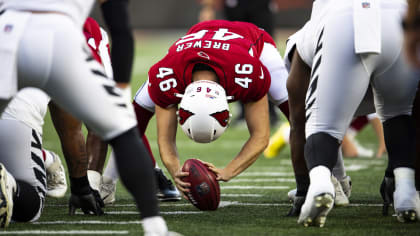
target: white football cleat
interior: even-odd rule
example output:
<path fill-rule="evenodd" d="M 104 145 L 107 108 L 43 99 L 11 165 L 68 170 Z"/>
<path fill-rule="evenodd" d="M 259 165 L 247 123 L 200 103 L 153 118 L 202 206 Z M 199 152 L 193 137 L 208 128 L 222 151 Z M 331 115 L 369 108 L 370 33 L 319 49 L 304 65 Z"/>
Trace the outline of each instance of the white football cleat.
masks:
<path fill-rule="evenodd" d="M 310 226 L 314 226 L 323 227 L 326 221 L 326 217 L 333 207 L 334 203 L 334 191 L 335 191 L 333 183 L 331 181 L 331 171 L 326 167 L 321 165 L 311 169 L 309 173 L 310 177 L 311 183 L 308 190 L 304 204 L 302 206 L 298 221 L 299 224 L 302 224 L 306 227 Z"/>
<path fill-rule="evenodd" d="M 310 226 L 314 226 L 323 227 L 326 221 L 326 217 L 330 211 L 333 207 L 334 203 L 334 197 L 332 193 L 326 193 L 322 193 L 315 196 L 310 196 L 308 195 L 302 207 L 301 212 L 299 216 L 298 223 L 302 224 L 306 227 Z"/>
<path fill-rule="evenodd" d="M 105 176 L 103 176 L 102 179 L 102 181 L 100 189 L 100 195 L 105 205 L 113 204 L 115 201 L 116 188 L 116 184 L 117 182 L 112 180 L 112 179 Z"/>
<path fill-rule="evenodd" d="M 331 180 L 334 186 L 335 191 L 335 195 L 334 204 L 337 206 L 346 206 L 349 204 L 349 200 L 344 191 L 339 181 L 333 176 L 331 176 Z"/>
<path fill-rule="evenodd" d="M 294 201 L 297 191 L 297 189 L 294 189 L 290 190 L 287 194 L 289 201 L 292 202 Z"/>
<path fill-rule="evenodd" d="M 344 177 L 345 178 L 339 180 L 339 184 L 340 183 L 342 188 L 344 192 L 348 199 L 349 197 L 350 199 L 352 188 L 352 184 L 350 176 L 348 176 Z"/>
<path fill-rule="evenodd" d="M 395 211 L 397 216 L 397 220 L 401 222 L 414 222 L 420 219 L 420 199 L 415 187 L 415 179 L 414 181 L 415 174 L 415 170 L 410 168 L 404 167 L 398 167 L 394 169 L 395 183 L 395 190 L 393 194 L 394 206 Z"/>
<path fill-rule="evenodd" d="M 53 158 L 53 162 L 50 166 L 46 167 L 47 179 L 47 196 L 56 198 L 60 198 L 64 196 L 68 188 L 67 183 L 65 172 L 65 170 L 63 166 L 59 156 L 55 153 L 51 151 L 45 150 L 43 151 L 48 152 L 46 155 L 51 155 Z"/>
<path fill-rule="evenodd" d="M 87 173 L 88 178 L 89 182 L 90 185 L 92 189 L 97 190 L 98 192 L 100 191 L 100 187 L 102 183 L 102 176 L 99 172 L 92 170 L 88 170 Z"/>
<path fill-rule="evenodd" d="M 409 189 L 397 188 L 393 195 L 394 199 L 394 206 L 397 217 L 398 222 L 414 222 L 420 220 L 420 200 L 419 195 L 415 190 L 411 189 Z"/>
<path fill-rule="evenodd" d="M 16 188 L 16 183 L 13 177 L 9 174 L 8 173 L 3 164 L 0 163 L 0 227 L 3 228 L 8 227 L 9 224 L 13 213 L 13 193 L 15 192 Z"/>

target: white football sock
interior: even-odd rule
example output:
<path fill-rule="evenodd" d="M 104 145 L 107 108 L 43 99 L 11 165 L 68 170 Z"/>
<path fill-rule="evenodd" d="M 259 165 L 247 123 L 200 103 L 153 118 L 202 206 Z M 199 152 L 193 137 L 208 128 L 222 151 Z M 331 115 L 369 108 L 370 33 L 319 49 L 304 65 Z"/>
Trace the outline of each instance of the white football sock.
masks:
<path fill-rule="evenodd" d="M 309 173 L 310 179 L 310 186 L 308 190 L 308 195 L 309 193 L 313 196 L 323 193 L 331 193 L 334 197 L 335 193 L 334 187 L 331 181 L 331 171 L 325 166 L 320 165 L 315 167 L 311 169 Z"/>
<path fill-rule="evenodd" d="M 42 150 L 42 151 L 45 158 L 44 164 L 46 169 L 47 168 L 50 167 L 53 163 L 54 162 L 54 158 L 50 151 L 49 151 L 45 149 Z"/>
<path fill-rule="evenodd" d="M 168 233 L 168 229 L 166 223 L 162 217 L 160 216 L 155 216 L 153 217 L 148 217 L 143 219 L 142 222 L 143 227 L 144 231 L 144 235 L 151 236 L 160 236 L 167 235 Z"/>
<path fill-rule="evenodd" d="M 341 145 L 338 151 L 338 156 L 336 164 L 333 169 L 332 171 L 334 176 L 335 176 L 338 181 L 339 179 L 339 181 L 343 179 L 347 176 L 346 173 L 344 165 L 343 157 L 342 152 L 342 150 Z"/>
<path fill-rule="evenodd" d="M 415 191 L 415 179 L 414 181 L 415 176 L 415 172 L 413 169 L 404 167 L 394 168 L 395 181 L 395 185 L 396 191 L 400 188 L 409 189 L 414 189 Z"/>
<path fill-rule="evenodd" d="M 415 182 L 414 180 L 415 172 L 413 169 L 404 167 L 394 168 L 395 182 L 394 203 L 394 207 L 396 210 L 400 210 L 413 209 L 417 205 L 417 201 L 418 197 L 415 187 Z"/>
<path fill-rule="evenodd" d="M 88 170 L 87 173 L 88 178 L 90 186 L 95 190 L 99 191 L 100 190 L 101 178 L 101 174 L 99 172 L 92 170 Z"/>
<path fill-rule="evenodd" d="M 111 179 L 112 179 L 113 182 L 115 182 L 118 180 L 119 176 L 119 175 L 115 160 L 115 155 L 113 151 L 112 151 L 109 158 L 107 165 L 103 174 L 104 178 Z"/>

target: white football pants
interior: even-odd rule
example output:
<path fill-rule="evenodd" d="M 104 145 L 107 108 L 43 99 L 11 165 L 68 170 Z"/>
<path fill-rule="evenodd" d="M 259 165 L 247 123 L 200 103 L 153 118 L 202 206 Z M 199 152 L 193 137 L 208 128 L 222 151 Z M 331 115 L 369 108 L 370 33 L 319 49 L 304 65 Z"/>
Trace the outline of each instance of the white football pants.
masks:
<path fill-rule="evenodd" d="M 31 14 L 19 42 L 17 53 L 17 64 L 18 88 L 29 87 L 36 87 L 45 91 L 52 99 L 56 103 L 82 121 L 105 140 L 109 140 L 123 133 L 136 125 L 136 121 L 132 105 L 123 99 L 121 90 L 117 89 L 113 80 L 107 80 L 103 67 L 93 58 L 82 33 L 82 29 L 77 27 L 70 17 L 60 14 L 46 13 L 48 14 Z M 0 109 L 4 109 L 8 101 L 0 100 Z M 6 13 L 0 17 L 7 17 Z"/>
<path fill-rule="evenodd" d="M 330 17 L 323 27 L 323 33 L 317 36 L 318 45 L 322 44 L 322 48 L 314 55 L 311 79 L 306 100 L 306 115 L 307 119 L 306 128 L 306 137 L 319 132 L 325 132 L 336 138 L 341 140 L 368 88 L 371 84 L 376 111 L 382 121 L 401 115 L 411 115 L 412 105 L 418 82 L 405 60 L 402 50 L 403 36 L 401 26 L 402 12 L 389 7 L 389 9 L 382 9 L 381 25 L 382 23 L 381 34 L 382 52 L 378 54 L 356 54 L 354 47 L 353 16 L 351 10 L 341 12 Z"/>

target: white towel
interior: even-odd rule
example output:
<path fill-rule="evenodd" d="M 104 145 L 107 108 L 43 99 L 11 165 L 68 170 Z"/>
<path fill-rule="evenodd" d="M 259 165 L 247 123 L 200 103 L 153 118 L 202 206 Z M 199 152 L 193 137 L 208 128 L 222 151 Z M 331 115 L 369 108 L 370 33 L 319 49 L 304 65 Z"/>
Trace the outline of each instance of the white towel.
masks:
<path fill-rule="evenodd" d="M 381 25 L 380 4 L 380 0 L 353 0 L 353 17 L 354 31 L 355 51 L 357 54 L 368 53 L 381 53 Z"/>
<path fill-rule="evenodd" d="M 17 53 L 20 40 L 26 25 L 28 18 L 29 20 L 30 13 L 12 11 L 8 10 L 0 16 L 0 86 L 0 99 L 8 99 L 12 96 L 17 92 Z"/>

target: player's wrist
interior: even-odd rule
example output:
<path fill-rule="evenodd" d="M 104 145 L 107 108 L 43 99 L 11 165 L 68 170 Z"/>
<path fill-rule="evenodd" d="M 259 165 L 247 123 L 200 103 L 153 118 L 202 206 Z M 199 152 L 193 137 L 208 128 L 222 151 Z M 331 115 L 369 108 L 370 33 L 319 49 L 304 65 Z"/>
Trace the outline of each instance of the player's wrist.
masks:
<path fill-rule="evenodd" d="M 79 177 L 73 178 L 75 177 L 70 177 L 70 179 L 71 193 L 77 195 L 86 195 L 91 193 L 92 191 L 90 187 L 89 181 L 87 175 L 85 176 Z"/>

